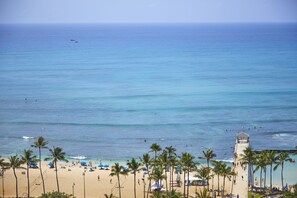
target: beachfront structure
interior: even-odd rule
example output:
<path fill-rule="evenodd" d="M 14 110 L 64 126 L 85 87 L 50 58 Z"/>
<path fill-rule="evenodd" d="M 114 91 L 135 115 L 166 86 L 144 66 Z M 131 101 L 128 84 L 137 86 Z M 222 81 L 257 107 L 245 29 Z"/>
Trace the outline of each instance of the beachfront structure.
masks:
<path fill-rule="evenodd" d="M 249 134 L 248 134 L 244 132 L 241 132 L 236 135 L 236 139 L 234 155 L 234 165 L 233 169 L 236 174 L 237 175 L 233 177 L 231 188 L 232 193 L 233 197 L 242 198 L 248 198 L 248 169 L 249 171 L 248 164 L 246 164 L 242 165 L 241 163 L 242 155 L 244 154 L 244 150 L 248 147 L 249 147 Z"/>
<path fill-rule="evenodd" d="M 237 141 L 235 142 L 240 143 L 249 143 L 249 134 L 248 134 L 244 132 L 240 132 L 236 135 L 236 139 Z"/>

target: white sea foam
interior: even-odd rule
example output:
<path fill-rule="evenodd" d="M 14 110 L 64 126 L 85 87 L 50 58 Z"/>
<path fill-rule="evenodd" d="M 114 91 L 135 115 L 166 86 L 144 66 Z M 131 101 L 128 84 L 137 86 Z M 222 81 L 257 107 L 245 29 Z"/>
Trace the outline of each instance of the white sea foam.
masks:
<path fill-rule="evenodd" d="M 34 137 L 27 136 L 23 136 L 21 137 L 25 140 L 34 139 Z"/>
<path fill-rule="evenodd" d="M 231 159 L 221 159 L 217 161 L 220 161 L 229 163 L 233 163 L 233 158 L 229 158 Z"/>
<path fill-rule="evenodd" d="M 87 158 L 88 157 L 82 156 L 71 156 L 68 158 L 74 159 L 83 160 Z"/>

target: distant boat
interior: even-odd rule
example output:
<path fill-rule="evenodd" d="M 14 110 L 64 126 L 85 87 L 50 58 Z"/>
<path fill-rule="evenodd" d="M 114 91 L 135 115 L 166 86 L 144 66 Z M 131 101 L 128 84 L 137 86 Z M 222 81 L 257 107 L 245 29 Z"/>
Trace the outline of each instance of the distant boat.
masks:
<path fill-rule="evenodd" d="M 72 41 L 76 41 L 73 39 L 69 40 Z"/>

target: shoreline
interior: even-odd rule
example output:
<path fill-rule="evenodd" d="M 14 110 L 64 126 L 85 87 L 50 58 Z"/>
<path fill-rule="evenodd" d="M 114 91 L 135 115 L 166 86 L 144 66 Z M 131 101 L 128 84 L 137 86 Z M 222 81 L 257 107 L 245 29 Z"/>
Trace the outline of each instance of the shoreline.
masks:
<path fill-rule="evenodd" d="M 69 162 L 58 162 L 58 172 L 61 191 L 65 192 L 68 194 L 72 194 L 73 187 L 72 187 L 75 182 L 75 197 L 83 197 L 83 173 L 85 173 L 87 197 L 102 197 L 106 194 L 113 193 L 115 196 L 117 192 L 116 177 L 110 177 L 111 169 L 115 162 L 113 161 L 108 161 L 109 167 L 109 170 L 100 170 L 98 167 L 99 162 L 92 163 L 93 169 L 94 171 L 90 172 L 88 167 L 82 166 L 74 160 L 70 160 Z M 56 181 L 54 169 L 50 169 L 48 166 L 48 161 L 42 161 L 42 168 L 44 173 L 46 188 L 46 192 L 56 191 Z M 30 169 L 30 184 L 32 192 L 31 195 L 36 197 L 42 194 L 42 189 L 39 168 L 35 169 Z M 15 196 L 15 180 L 12 170 L 6 170 L 4 175 L 5 183 L 5 196 Z M 123 184 L 122 197 L 129 197 L 133 191 L 133 175 L 129 173 L 126 177 L 121 176 L 121 183 Z M 22 173 L 25 170 L 17 170 L 17 174 L 19 182 L 19 191 L 21 196 L 25 196 L 27 189 L 27 183 L 26 174 Z M 144 173 L 141 169 L 137 175 L 137 197 L 143 197 L 143 188 L 144 184 L 142 180 Z M 291 175 L 296 174 L 297 166 L 295 162 L 293 169 L 288 169 L 286 165 L 285 175 Z M 277 171 L 274 175 L 273 186 L 280 187 L 281 185 L 276 182 L 280 173 Z M 202 189 L 202 187 L 196 187 L 192 186 L 190 188 L 190 192 L 193 196 L 197 190 Z M 231 188 L 232 182 L 226 179 L 226 189 L 228 193 Z M 214 186 L 216 189 L 217 183 L 217 175 L 214 178 Z M 127 167 L 126 162 L 117 161 L 123 166 Z M 183 192 L 183 186 L 176 189 L 179 192 Z M 291 183 L 287 182 L 289 186 L 297 183 L 297 181 Z M 146 186 L 148 184 L 147 175 L 145 177 Z M 192 176 L 197 172 L 191 172 L 190 175 Z M 104 165 L 107 161 L 101 160 Z M 257 177 L 259 173 L 255 173 L 255 177 Z M 212 182 L 211 179 L 209 182 L 211 187 Z M 100 182 L 98 179 L 98 174 L 100 178 Z M 269 178 L 269 174 L 267 174 L 267 178 Z M 0 187 L 1 191 L 2 193 L 2 187 Z M 6 162 L 7 158 L 5 158 Z M 1 176 L 0 180 L 2 180 Z M 222 178 L 220 178 L 221 182 Z"/>

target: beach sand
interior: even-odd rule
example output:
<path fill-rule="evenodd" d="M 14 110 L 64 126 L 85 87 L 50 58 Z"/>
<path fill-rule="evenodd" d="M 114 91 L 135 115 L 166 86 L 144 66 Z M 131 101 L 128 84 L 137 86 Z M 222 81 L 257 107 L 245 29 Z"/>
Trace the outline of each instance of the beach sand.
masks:
<path fill-rule="evenodd" d="M 85 175 L 86 197 L 89 198 L 103 198 L 104 194 L 108 194 L 112 193 L 116 196 L 118 196 L 117 179 L 116 177 L 109 177 L 111 170 L 102 170 L 96 169 L 92 172 L 79 165 L 72 166 L 72 163 L 60 163 L 58 167 L 58 171 L 60 187 L 60 191 L 72 194 L 72 190 L 73 183 L 75 183 L 74 192 L 75 197 L 84 197 L 84 187 L 83 189 L 84 181 L 83 174 L 86 169 Z M 31 196 L 34 197 L 41 195 L 42 191 L 42 182 L 40 178 L 40 174 L 39 169 L 30 169 L 30 176 Z M 48 168 L 47 163 L 43 162 L 42 168 L 43 167 L 46 189 L 47 192 L 56 191 L 56 181 L 54 169 Z M 133 192 L 133 174 L 129 173 L 128 176 L 121 176 L 122 194 L 122 198 L 129 198 L 134 197 Z M 15 180 L 12 169 L 5 172 L 5 197 L 15 197 Z M 17 172 L 19 183 L 19 196 L 23 197 L 27 195 L 27 178 L 25 174 L 21 174 L 26 170 L 19 169 Z M 136 181 L 137 193 L 137 197 L 143 197 L 144 184 L 142 180 L 143 176 L 143 171 L 139 171 Z M 194 195 L 196 190 L 202 189 L 203 187 L 190 186 L 190 195 Z M 230 193 L 230 183 L 226 178 L 226 193 Z M 183 186 L 181 187 L 176 187 L 176 191 L 183 192 Z M 145 176 L 146 189 L 147 191 L 148 184 L 147 175 Z M 217 177 L 215 177 L 213 182 L 216 189 L 217 181 Z M 210 189 L 212 185 L 212 181 L 210 179 Z M 2 187 L 0 184 L 1 192 L 2 197 Z M 98 182 L 98 175 L 100 176 L 100 180 Z M 65 169 L 60 167 L 65 165 Z M 182 174 L 180 178 L 184 178 Z M 165 180 L 163 184 L 165 187 Z M 192 175 L 196 173 L 193 172 Z"/>

